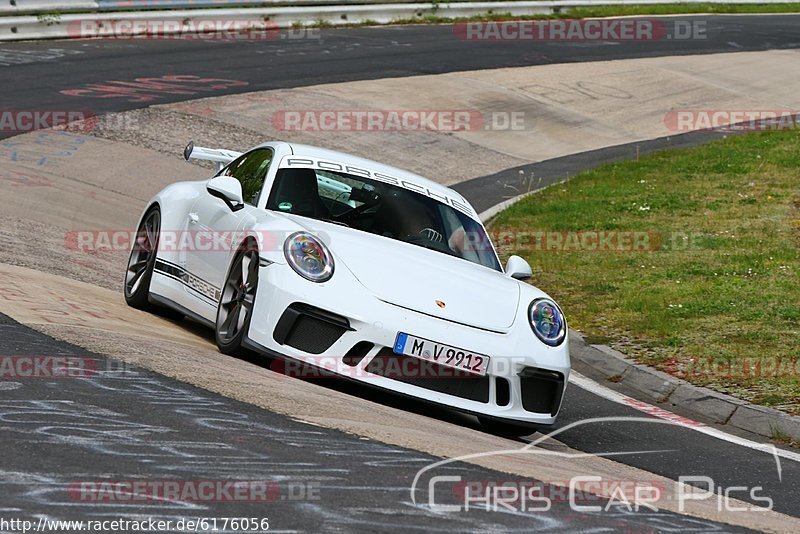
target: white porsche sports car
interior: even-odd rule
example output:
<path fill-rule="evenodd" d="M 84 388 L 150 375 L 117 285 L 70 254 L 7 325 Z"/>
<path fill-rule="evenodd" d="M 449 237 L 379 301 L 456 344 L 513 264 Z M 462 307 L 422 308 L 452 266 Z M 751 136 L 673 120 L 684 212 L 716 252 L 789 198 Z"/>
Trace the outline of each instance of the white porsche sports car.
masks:
<path fill-rule="evenodd" d="M 245 153 L 188 146 L 183 156 L 217 162 L 217 172 L 208 181 L 172 183 L 148 203 L 141 219 L 125 277 L 124 292 L 127 303 L 138 308 L 165 307 L 215 328 L 218 349 L 229 355 L 244 347 L 303 367 L 321 370 L 476 415 L 483 424 L 496 430 L 522 430 L 526 424 L 553 424 L 560 408 L 570 369 L 566 320 L 556 303 L 540 290 L 521 281 L 531 276 L 530 266 L 520 257 L 510 256 L 504 270 L 476 212 L 458 192 L 412 173 L 342 153 L 288 142 L 268 142 Z"/>

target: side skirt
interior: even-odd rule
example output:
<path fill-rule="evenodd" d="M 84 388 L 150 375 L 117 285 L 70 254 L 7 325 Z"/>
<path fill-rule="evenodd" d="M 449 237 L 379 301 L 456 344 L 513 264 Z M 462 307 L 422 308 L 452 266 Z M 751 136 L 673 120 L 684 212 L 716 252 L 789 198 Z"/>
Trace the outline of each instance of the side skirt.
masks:
<path fill-rule="evenodd" d="M 183 306 L 165 297 L 156 294 L 150 293 L 148 300 L 153 303 L 159 305 L 175 310 L 211 329 L 215 329 L 215 324 L 205 318 Z"/>

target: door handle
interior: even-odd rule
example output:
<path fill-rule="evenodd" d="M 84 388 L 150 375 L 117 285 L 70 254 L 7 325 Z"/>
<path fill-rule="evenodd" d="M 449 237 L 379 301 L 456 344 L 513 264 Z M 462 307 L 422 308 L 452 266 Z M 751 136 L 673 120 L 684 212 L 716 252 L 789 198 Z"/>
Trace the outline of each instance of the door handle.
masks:
<path fill-rule="evenodd" d="M 191 224 L 196 224 L 199 220 L 199 215 L 196 213 L 188 213 L 190 225 Z"/>

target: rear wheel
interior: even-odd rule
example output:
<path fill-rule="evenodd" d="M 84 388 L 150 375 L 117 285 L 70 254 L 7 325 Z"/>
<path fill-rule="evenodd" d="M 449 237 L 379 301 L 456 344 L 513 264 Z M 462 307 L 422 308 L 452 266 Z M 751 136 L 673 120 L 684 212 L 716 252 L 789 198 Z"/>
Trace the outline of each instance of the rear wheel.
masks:
<path fill-rule="evenodd" d="M 225 354 L 234 354 L 240 351 L 249 328 L 253 310 L 258 280 L 259 255 L 254 243 L 247 243 L 234 259 L 227 275 L 218 306 L 215 331 L 216 342 L 220 351 Z"/>
<path fill-rule="evenodd" d="M 155 263 L 158 246 L 161 219 L 159 207 L 153 207 L 144 216 L 137 231 L 135 241 L 132 247 L 125 276 L 124 291 L 125 300 L 128 305 L 140 309 L 152 309 L 149 300 L 149 294 L 150 284 Z"/>

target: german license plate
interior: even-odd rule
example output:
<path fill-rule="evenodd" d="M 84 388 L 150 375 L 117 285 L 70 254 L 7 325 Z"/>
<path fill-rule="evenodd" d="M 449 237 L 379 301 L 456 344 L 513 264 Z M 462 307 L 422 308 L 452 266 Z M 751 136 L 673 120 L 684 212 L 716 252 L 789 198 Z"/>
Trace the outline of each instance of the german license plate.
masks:
<path fill-rule="evenodd" d="M 488 356 L 446 345 L 401 332 L 398 335 L 393 349 L 394 353 L 415 357 L 429 361 L 448 367 L 464 371 L 482 376 L 486 374 L 490 358 Z"/>

